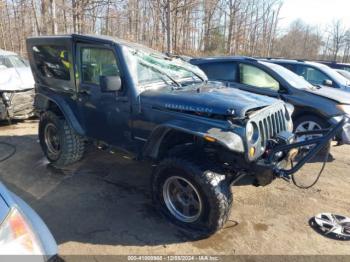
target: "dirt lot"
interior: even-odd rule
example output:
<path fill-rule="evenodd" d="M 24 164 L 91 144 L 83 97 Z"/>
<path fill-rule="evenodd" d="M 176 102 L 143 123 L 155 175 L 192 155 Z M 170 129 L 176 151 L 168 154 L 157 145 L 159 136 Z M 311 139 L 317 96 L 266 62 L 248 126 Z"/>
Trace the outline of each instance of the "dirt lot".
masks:
<path fill-rule="evenodd" d="M 0 180 L 29 203 L 44 219 L 57 241 L 61 255 L 74 254 L 161 254 L 165 255 L 176 254 L 197 254 L 214 255 L 245 254 L 335 254 L 350 255 L 349 242 L 336 241 L 320 236 L 309 227 L 308 221 L 314 215 L 320 212 L 333 212 L 350 216 L 350 146 L 333 147 L 332 152 L 335 160 L 329 163 L 324 174 L 317 185 L 309 190 L 302 190 L 281 180 L 265 188 L 257 188 L 249 186 L 234 188 L 234 207 L 229 222 L 224 230 L 206 240 L 195 240 L 166 221 L 153 210 L 150 197 L 149 184 L 151 169 L 146 163 L 137 163 L 120 154 L 111 154 L 96 149 L 89 151 L 84 161 L 66 170 L 57 170 L 49 166 L 41 151 L 37 138 L 37 124 L 35 120 L 8 126 L 0 123 L 0 141 L 9 142 L 17 146 L 17 154 L 7 161 L 0 164 Z M 7 149 L 0 145 L 0 159 Z"/>

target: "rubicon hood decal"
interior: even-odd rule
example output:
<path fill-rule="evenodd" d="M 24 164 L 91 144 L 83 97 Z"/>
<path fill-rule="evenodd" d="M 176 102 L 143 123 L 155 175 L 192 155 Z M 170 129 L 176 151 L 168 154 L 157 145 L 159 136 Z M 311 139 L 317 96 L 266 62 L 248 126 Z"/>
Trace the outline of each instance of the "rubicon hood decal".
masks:
<path fill-rule="evenodd" d="M 202 107 L 198 107 L 189 105 L 185 105 L 177 104 L 167 103 L 166 105 L 165 103 L 165 108 L 166 108 L 174 110 L 192 111 L 196 112 L 207 113 L 213 113 L 213 109 L 212 108 Z"/>
<path fill-rule="evenodd" d="M 167 89 L 144 91 L 141 95 L 141 105 L 147 107 L 151 106 L 153 108 L 193 112 L 232 116 L 244 118 L 247 112 L 256 108 L 262 108 L 278 102 L 280 101 L 269 97 L 246 92 L 233 88 L 229 88 L 213 86 L 209 84 L 202 84 L 196 86 L 188 87 L 184 87 L 180 90 L 176 90 L 172 91 Z"/>

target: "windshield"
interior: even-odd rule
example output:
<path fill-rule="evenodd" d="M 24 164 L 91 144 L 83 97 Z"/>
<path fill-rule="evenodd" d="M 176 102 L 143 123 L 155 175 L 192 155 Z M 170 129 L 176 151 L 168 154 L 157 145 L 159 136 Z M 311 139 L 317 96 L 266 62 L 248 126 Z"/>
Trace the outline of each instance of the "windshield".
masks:
<path fill-rule="evenodd" d="M 261 63 L 268 67 L 283 78 L 288 83 L 295 88 L 302 89 L 309 89 L 313 87 L 312 84 L 311 84 L 302 77 L 296 74 L 282 66 L 276 64 L 265 62 L 259 62 Z"/>
<path fill-rule="evenodd" d="M 335 80 L 340 84 L 346 86 L 350 85 L 350 81 L 348 80 L 344 77 L 338 73 L 333 69 L 325 65 L 316 63 L 314 64 L 317 65 L 319 69 L 321 69 L 324 73 L 329 74 L 327 75 L 333 79 L 330 79 L 330 80 L 334 79 Z"/>
<path fill-rule="evenodd" d="M 180 87 L 195 83 L 201 82 L 207 79 L 205 75 L 199 68 L 188 63 L 180 59 L 168 57 L 155 51 L 151 52 L 127 47 L 128 52 L 133 64 L 131 70 L 136 80 L 136 85 L 145 86 L 152 84 L 175 85 Z"/>
<path fill-rule="evenodd" d="M 24 59 L 21 58 L 21 57 L 14 55 L 10 55 L 6 56 L 0 56 L 0 69 L 3 68 L 11 68 L 15 67 L 17 68 L 22 67 L 26 67 L 28 66 Z"/>

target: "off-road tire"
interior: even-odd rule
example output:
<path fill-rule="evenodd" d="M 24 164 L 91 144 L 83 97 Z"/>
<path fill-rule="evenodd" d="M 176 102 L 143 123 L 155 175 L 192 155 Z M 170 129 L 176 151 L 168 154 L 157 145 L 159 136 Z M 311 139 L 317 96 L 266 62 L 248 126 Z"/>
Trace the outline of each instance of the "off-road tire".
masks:
<path fill-rule="evenodd" d="M 218 172 L 214 167 L 207 163 L 207 159 L 196 160 L 192 157 L 183 158 L 174 156 L 166 158 L 157 166 L 153 174 L 152 183 L 153 198 L 156 208 L 172 222 L 177 225 L 188 230 L 198 232 L 202 237 L 211 235 L 223 227 L 228 220 L 233 200 L 231 189 L 229 184 L 226 180 L 224 175 Z M 163 192 L 163 187 L 166 180 L 172 176 L 183 177 L 192 183 L 198 191 L 203 203 L 203 208 L 201 214 L 197 220 L 189 223 L 179 220 L 171 213 L 165 203 Z"/>
<path fill-rule="evenodd" d="M 82 159 L 85 151 L 85 142 L 83 138 L 74 131 L 63 117 L 57 116 L 54 112 L 48 111 L 41 114 L 40 118 L 39 127 L 39 136 L 40 144 L 45 155 L 53 166 L 60 168 L 74 163 Z M 49 123 L 54 125 L 58 131 L 59 140 L 61 147 L 58 154 L 54 155 L 49 152 L 47 144 L 46 145 L 44 134 L 45 126 L 49 124 Z"/>

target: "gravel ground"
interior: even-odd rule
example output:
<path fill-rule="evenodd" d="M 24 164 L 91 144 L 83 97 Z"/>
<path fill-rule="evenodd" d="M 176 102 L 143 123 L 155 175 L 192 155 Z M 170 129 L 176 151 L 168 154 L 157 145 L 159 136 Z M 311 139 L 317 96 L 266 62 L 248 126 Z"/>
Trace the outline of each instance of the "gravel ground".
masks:
<path fill-rule="evenodd" d="M 60 255 L 81 254 L 85 255 L 148 254 L 169 255 L 182 254 L 225 255 L 237 254 L 242 255 L 324 255 L 350 255 L 349 241 L 338 241 L 326 238 L 316 233 L 309 225 L 309 218 L 321 212 L 332 212 L 350 216 L 350 155 L 349 146 L 331 147 L 334 160 L 328 163 L 325 171 L 318 184 L 310 190 L 298 189 L 292 184 L 279 180 L 264 188 L 245 186 L 233 188 L 234 198 L 234 206 L 229 221 L 224 229 L 206 240 L 194 240 L 191 236 L 175 227 L 157 214 L 152 207 L 149 188 L 151 168 L 147 163 L 136 162 L 119 153 L 113 154 L 97 150 L 90 150 L 83 161 L 65 170 L 58 170 L 50 167 L 40 148 L 37 137 L 37 121 L 27 121 L 9 126 L 0 123 L 0 141 L 6 141 L 17 146 L 17 153 L 10 159 L 0 164 L 0 180 L 31 205 L 37 211 L 47 224 L 57 241 Z M 320 165 L 312 164 L 302 174 L 315 172 Z M 0 158 L 9 150 L 0 145 Z"/>

